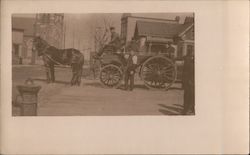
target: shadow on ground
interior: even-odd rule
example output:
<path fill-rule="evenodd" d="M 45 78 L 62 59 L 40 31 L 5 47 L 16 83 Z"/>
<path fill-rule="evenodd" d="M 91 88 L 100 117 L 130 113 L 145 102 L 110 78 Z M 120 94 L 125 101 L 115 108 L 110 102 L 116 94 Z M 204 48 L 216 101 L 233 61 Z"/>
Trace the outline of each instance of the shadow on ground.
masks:
<path fill-rule="evenodd" d="M 57 80 L 53 83 L 62 84 L 68 85 L 71 83 L 69 82 Z M 47 84 L 47 80 L 45 79 L 35 78 L 32 80 L 37 81 L 43 82 Z"/>
<path fill-rule="evenodd" d="M 90 86 L 98 88 L 108 88 L 104 86 L 103 86 L 100 81 L 97 80 L 92 82 L 86 83 L 83 84 L 86 86 Z M 142 89 L 147 90 L 149 89 L 145 86 L 143 85 L 139 85 L 137 83 L 134 87 L 134 89 Z M 122 85 L 121 85 L 116 89 L 120 89 L 123 90 L 125 87 L 123 83 Z"/>
<path fill-rule="evenodd" d="M 168 88 L 168 90 L 184 90 L 182 88 L 176 87 L 172 87 Z"/>
<path fill-rule="evenodd" d="M 95 81 L 88 83 L 84 83 L 84 86 L 90 86 L 98 88 L 103 88 L 103 86 L 100 82 L 96 81 Z"/>
<path fill-rule="evenodd" d="M 143 85 L 135 84 L 134 87 L 134 89 L 138 89 L 149 90 L 145 85 Z M 125 90 L 125 85 L 123 84 L 117 89 L 120 89 Z"/>
<path fill-rule="evenodd" d="M 160 112 L 165 115 L 182 115 L 181 113 L 183 109 L 183 106 L 182 105 L 174 104 L 172 105 L 174 106 L 169 106 L 162 104 L 157 104 L 162 108 L 158 110 Z"/>

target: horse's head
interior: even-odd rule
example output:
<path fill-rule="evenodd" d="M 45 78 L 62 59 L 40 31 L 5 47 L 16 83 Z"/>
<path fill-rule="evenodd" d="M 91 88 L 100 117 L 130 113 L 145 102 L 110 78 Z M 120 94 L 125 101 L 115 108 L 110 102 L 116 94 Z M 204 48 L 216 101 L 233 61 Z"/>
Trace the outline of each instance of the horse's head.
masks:
<path fill-rule="evenodd" d="M 33 42 L 33 46 L 32 50 L 35 51 L 37 51 L 38 55 L 39 56 L 43 55 L 43 53 L 44 49 L 48 46 L 46 42 L 39 36 L 35 37 L 34 36 Z"/>

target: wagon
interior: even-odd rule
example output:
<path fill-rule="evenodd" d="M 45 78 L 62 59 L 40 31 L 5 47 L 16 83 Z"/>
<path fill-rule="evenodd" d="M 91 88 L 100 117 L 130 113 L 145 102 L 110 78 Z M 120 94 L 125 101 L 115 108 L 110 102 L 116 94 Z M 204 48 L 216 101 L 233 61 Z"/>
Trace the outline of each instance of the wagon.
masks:
<path fill-rule="evenodd" d="M 174 60 L 165 55 L 161 54 L 154 54 L 152 53 L 148 54 L 142 53 L 138 53 L 138 59 L 137 70 L 141 79 L 147 88 L 148 87 L 149 89 L 164 90 L 169 89 L 171 85 L 175 82 L 177 75 L 176 64 L 175 66 Z M 111 88 L 116 88 L 120 86 L 124 77 L 125 67 L 126 65 L 125 52 L 115 52 L 111 45 L 106 45 L 103 49 L 102 55 L 99 59 L 101 64 L 100 75 L 99 73 L 101 83 L 106 87 Z"/>

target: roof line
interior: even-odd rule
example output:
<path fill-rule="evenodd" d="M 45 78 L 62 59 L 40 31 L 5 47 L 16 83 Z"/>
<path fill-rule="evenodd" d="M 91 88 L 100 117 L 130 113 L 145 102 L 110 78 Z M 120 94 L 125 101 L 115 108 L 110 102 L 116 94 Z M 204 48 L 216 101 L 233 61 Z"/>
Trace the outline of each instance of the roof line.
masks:
<path fill-rule="evenodd" d="M 178 35 L 179 37 L 185 34 L 194 24 L 193 22 L 189 27 L 188 27 L 182 32 Z"/>
<path fill-rule="evenodd" d="M 12 30 L 21 31 L 23 32 L 24 30 L 25 29 L 17 28 L 12 28 Z"/>
<path fill-rule="evenodd" d="M 176 20 L 167 19 L 159 18 L 143 17 L 137 16 L 127 16 L 127 18 L 130 17 L 135 18 L 148 19 L 156 20 L 167 21 L 174 21 L 178 23 Z"/>
<path fill-rule="evenodd" d="M 34 35 L 24 34 L 25 37 L 34 37 Z"/>

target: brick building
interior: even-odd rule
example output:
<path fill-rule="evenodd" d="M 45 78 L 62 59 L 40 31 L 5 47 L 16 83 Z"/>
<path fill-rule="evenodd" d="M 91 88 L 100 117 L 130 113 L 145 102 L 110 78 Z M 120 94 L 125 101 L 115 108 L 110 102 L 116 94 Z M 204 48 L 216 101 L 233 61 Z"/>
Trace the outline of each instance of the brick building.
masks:
<path fill-rule="evenodd" d="M 194 17 L 186 17 L 184 23 L 180 24 L 180 17 L 178 16 L 173 20 L 164 19 L 150 18 L 141 17 L 133 16 L 130 14 L 123 14 L 121 21 L 121 38 L 124 38 L 127 42 L 131 40 L 132 37 L 135 37 L 139 45 L 141 54 L 149 54 L 153 52 L 159 52 L 165 50 L 167 42 L 172 42 L 176 50 L 175 57 L 181 57 L 185 55 L 190 50 L 194 50 Z"/>

